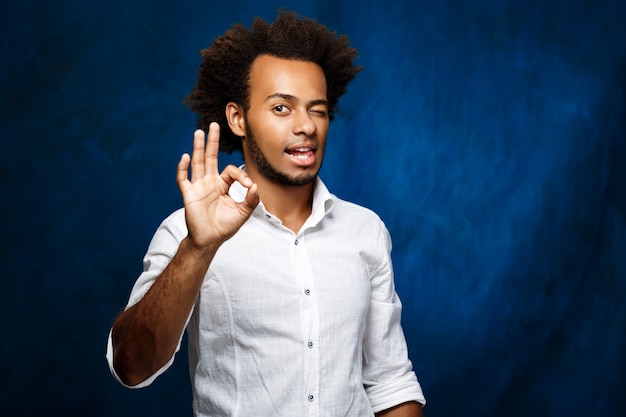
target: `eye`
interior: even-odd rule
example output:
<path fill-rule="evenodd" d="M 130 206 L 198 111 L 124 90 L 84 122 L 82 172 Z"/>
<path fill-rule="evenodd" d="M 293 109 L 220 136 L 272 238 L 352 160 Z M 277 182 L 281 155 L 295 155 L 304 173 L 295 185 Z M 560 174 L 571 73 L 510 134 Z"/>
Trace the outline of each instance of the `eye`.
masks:
<path fill-rule="evenodd" d="M 310 112 L 318 116 L 324 117 L 328 114 L 326 109 L 324 108 L 314 108 L 310 110 Z"/>
<path fill-rule="evenodd" d="M 272 108 L 272 109 L 275 113 L 284 114 L 289 112 L 289 108 L 284 105 L 277 105 Z"/>

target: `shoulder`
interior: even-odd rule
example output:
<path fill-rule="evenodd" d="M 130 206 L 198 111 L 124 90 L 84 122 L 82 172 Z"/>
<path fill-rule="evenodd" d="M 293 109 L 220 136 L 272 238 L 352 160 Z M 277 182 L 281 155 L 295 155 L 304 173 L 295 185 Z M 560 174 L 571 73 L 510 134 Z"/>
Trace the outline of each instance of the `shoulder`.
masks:
<path fill-rule="evenodd" d="M 387 228 L 385 224 L 378 214 L 371 209 L 352 202 L 341 199 L 333 195 L 332 197 L 333 205 L 327 216 L 329 221 L 344 233 L 348 234 L 362 243 L 368 245 L 372 245 L 379 250 L 387 251 L 391 249 L 391 239 Z"/>
<path fill-rule="evenodd" d="M 178 243 L 188 234 L 185 218 L 184 208 L 180 208 L 172 213 L 164 219 L 158 227 L 154 235 L 151 244 L 157 244 L 161 242 L 173 242 Z"/>
<path fill-rule="evenodd" d="M 352 202 L 341 199 L 333 195 L 332 197 L 333 205 L 331 214 L 341 217 L 344 220 L 357 223 L 363 223 L 367 224 L 371 227 L 376 226 L 385 228 L 383 221 L 376 212 L 368 208 Z"/>
<path fill-rule="evenodd" d="M 171 227 L 184 227 L 186 230 L 185 213 L 184 208 L 179 208 L 173 212 L 168 216 L 164 219 L 161 225 L 165 225 Z"/>

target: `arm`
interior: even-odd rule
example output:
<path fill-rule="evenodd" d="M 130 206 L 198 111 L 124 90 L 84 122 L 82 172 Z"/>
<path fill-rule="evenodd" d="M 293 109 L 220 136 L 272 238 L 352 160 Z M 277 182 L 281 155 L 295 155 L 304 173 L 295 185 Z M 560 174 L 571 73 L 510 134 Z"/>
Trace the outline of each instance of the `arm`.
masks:
<path fill-rule="evenodd" d="M 421 404 L 414 402 L 407 402 L 375 414 L 376 417 L 423 417 Z"/>
<path fill-rule="evenodd" d="M 407 344 L 401 325 L 402 304 L 395 290 L 393 268 L 391 260 L 391 240 L 385 226 L 381 225 L 379 231 L 378 244 L 374 251 L 373 259 L 378 259 L 370 280 L 371 285 L 370 300 L 363 343 L 363 381 L 374 412 L 382 416 L 421 416 L 421 413 L 415 414 L 414 407 L 418 407 L 417 411 L 422 412 L 418 404 L 425 404 L 425 399 L 409 358 Z"/>
<path fill-rule="evenodd" d="M 174 353 L 190 312 L 196 299 L 209 266 L 220 245 L 234 235 L 248 218 L 258 203 L 257 187 L 243 170 L 230 166 L 218 173 L 219 126 L 214 122 L 210 126 L 206 148 L 204 134 L 200 129 L 195 132 L 192 158 L 185 153 L 178 164 L 177 183 L 183 198 L 188 235 L 181 243 L 176 254 L 142 299 L 119 316 L 114 323 L 112 330 L 113 360 L 115 371 L 124 383 L 131 386 L 139 384 L 163 366 Z M 249 189 L 244 202 L 236 203 L 228 195 L 229 186 L 236 180 Z M 188 179 L 188 170 L 191 162 L 191 179 Z"/>

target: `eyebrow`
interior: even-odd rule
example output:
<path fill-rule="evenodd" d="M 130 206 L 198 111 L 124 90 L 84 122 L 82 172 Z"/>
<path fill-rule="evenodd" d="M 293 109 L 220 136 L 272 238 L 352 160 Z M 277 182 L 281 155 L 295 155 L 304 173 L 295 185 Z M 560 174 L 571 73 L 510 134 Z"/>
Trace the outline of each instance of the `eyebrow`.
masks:
<path fill-rule="evenodd" d="M 264 100 L 267 101 L 276 98 L 281 98 L 288 101 L 293 102 L 298 102 L 299 100 L 298 98 L 292 95 L 281 93 L 275 93 L 270 95 Z M 329 101 L 325 99 L 316 99 L 318 100 L 313 100 L 308 104 L 313 106 L 316 105 L 324 105 L 328 106 L 329 105 Z"/>

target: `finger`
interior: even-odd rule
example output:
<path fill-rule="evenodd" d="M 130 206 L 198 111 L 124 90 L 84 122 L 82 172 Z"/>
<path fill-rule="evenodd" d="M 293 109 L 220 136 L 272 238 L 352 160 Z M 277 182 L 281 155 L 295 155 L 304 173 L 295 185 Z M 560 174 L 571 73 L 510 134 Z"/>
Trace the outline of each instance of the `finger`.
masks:
<path fill-rule="evenodd" d="M 194 132 L 193 151 L 191 158 L 191 182 L 193 182 L 200 178 L 204 177 L 205 173 L 205 135 L 203 130 L 199 129 Z"/>
<path fill-rule="evenodd" d="M 220 176 L 229 186 L 233 184 L 233 182 L 237 181 L 247 188 L 250 188 L 253 184 L 247 173 L 243 170 L 233 165 L 229 165 L 225 167 Z"/>
<path fill-rule="evenodd" d="M 220 128 L 218 123 L 212 122 L 209 127 L 208 140 L 205 153 L 205 167 L 207 175 L 218 175 L 218 154 L 219 150 Z"/>
<path fill-rule="evenodd" d="M 180 160 L 177 166 L 176 181 L 181 192 L 182 193 L 187 187 L 189 183 L 188 176 L 188 172 L 190 161 L 190 155 L 186 153 L 182 155 Z"/>
<path fill-rule="evenodd" d="M 251 213 L 256 208 L 259 203 L 259 198 L 258 193 L 257 184 L 253 183 L 248 190 L 246 194 L 245 200 L 241 204 L 244 206 L 247 213 Z"/>
<path fill-rule="evenodd" d="M 257 184 L 252 181 L 252 180 L 245 171 L 232 165 L 228 165 L 222 172 L 221 177 L 229 186 L 236 181 L 248 189 L 244 200 L 239 203 L 238 204 L 244 213 L 249 216 L 259 203 L 258 188 Z"/>

